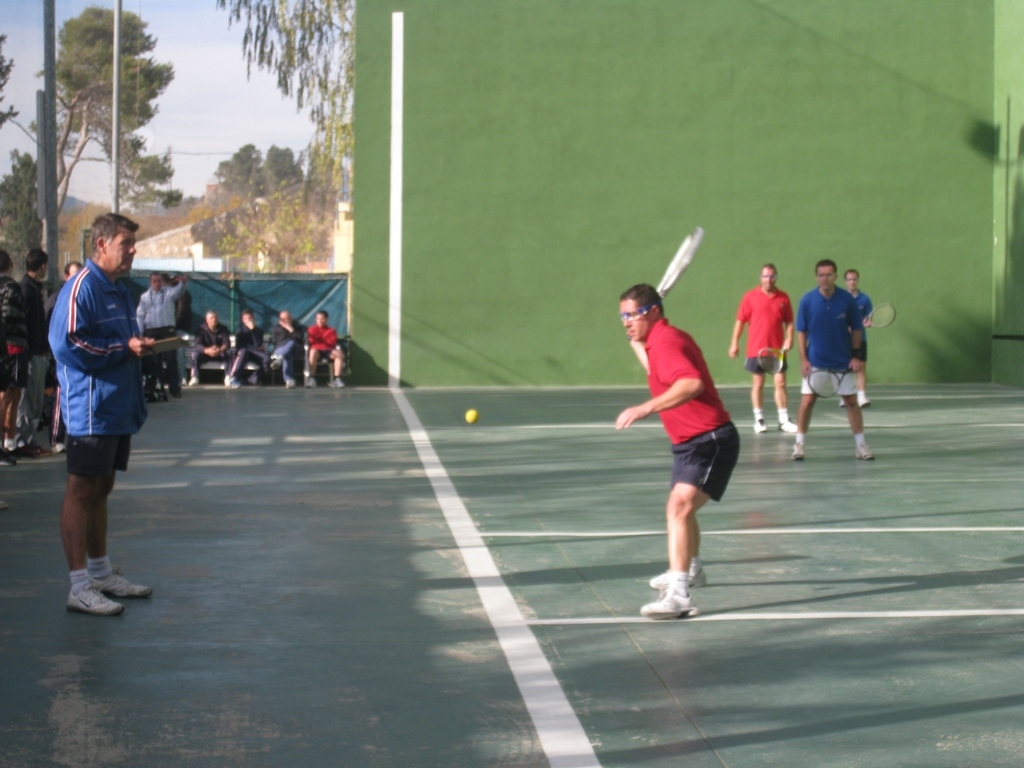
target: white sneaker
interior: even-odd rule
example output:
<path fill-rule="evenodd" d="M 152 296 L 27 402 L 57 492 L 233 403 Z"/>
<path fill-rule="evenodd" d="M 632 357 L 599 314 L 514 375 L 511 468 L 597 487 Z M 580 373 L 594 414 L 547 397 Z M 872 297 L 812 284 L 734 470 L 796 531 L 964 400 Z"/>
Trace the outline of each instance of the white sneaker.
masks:
<path fill-rule="evenodd" d="M 696 616 L 699 612 L 691 597 L 665 588 L 658 601 L 646 604 L 641 609 L 641 615 L 647 618 L 657 620 L 679 618 L 686 616 Z"/>
<path fill-rule="evenodd" d="M 866 443 L 864 443 L 856 447 L 856 458 L 859 460 L 874 460 L 874 455 L 871 451 Z"/>
<path fill-rule="evenodd" d="M 283 364 L 283 358 L 279 356 L 272 355 L 270 365 L 270 369 L 277 370 L 281 368 Z"/>
<path fill-rule="evenodd" d="M 799 442 L 794 444 L 794 449 L 792 455 L 792 460 L 796 461 L 800 461 L 804 460 L 804 444 Z"/>
<path fill-rule="evenodd" d="M 297 383 L 293 380 L 286 380 L 285 385 L 286 388 L 295 388 Z"/>
<path fill-rule="evenodd" d="M 189 381 L 188 384 L 190 386 L 195 386 L 199 385 L 199 378 L 196 376 L 192 376 Z"/>
<path fill-rule="evenodd" d="M 858 405 L 862 408 L 870 407 L 871 403 L 869 399 L 866 394 L 862 394 L 858 393 Z"/>
<path fill-rule="evenodd" d="M 317 388 L 317 383 L 315 379 L 311 377 L 306 379 L 305 383 L 305 387 L 310 388 Z"/>
<path fill-rule="evenodd" d="M 330 386 L 332 388 L 344 388 L 345 386 L 344 382 L 339 378 L 335 378 L 331 381 Z"/>
<path fill-rule="evenodd" d="M 116 570 L 102 580 L 91 579 L 91 584 L 102 593 L 123 598 L 128 597 L 132 598 L 147 597 L 151 595 L 153 591 L 151 587 L 133 584 L 121 575 L 119 571 Z"/>
<path fill-rule="evenodd" d="M 754 432 L 758 434 L 766 432 L 767 428 L 763 419 L 757 419 L 754 424 Z"/>
<path fill-rule="evenodd" d="M 54 443 L 52 446 L 52 450 L 54 454 L 64 453 L 66 451 L 66 447 L 64 443 Z"/>
<path fill-rule="evenodd" d="M 69 593 L 67 600 L 67 611 L 105 616 L 121 614 L 124 610 L 124 606 L 105 597 L 94 583 L 91 583 L 76 595 Z"/>
<path fill-rule="evenodd" d="M 696 570 L 691 568 L 689 572 L 689 586 L 693 588 L 705 587 L 707 583 L 706 574 L 701 563 Z M 670 586 L 668 571 L 655 577 L 650 580 L 649 584 L 652 589 L 663 590 Z"/>
<path fill-rule="evenodd" d="M 779 424 L 779 430 L 788 433 L 795 433 L 799 430 L 796 424 L 790 421 L 786 421 Z"/>

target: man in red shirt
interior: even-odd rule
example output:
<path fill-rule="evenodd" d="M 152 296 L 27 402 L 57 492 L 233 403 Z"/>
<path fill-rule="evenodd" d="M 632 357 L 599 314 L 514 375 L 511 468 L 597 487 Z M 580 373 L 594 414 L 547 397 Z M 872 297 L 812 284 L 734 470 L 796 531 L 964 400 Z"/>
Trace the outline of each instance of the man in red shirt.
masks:
<path fill-rule="evenodd" d="M 760 274 L 760 286 L 747 292 L 744 296 L 739 307 L 729 350 L 729 357 L 736 358 L 739 350 L 739 341 L 744 325 L 749 324 L 745 369 L 753 375 L 751 394 L 755 433 L 767 432 L 763 410 L 763 390 L 766 373 L 758 363 L 757 356 L 762 349 L 790 350 L 793 344 L 794 316 L 790 300 L 787 294 L 776 287 L 777 271 L 774 265 L 769 263 L 762 266 Z M 779 430 L 789 433 L 796 433 L 797 427 L 789 418 L 786 385 L 786 372 L 789 364 L 784 360 L 782 370 L 774 375 L 775 399 L 778 410 Z"/>
<path fill-rule="evenodd" d="M 718 501 L 722 498 L 739 456 L 739 435 L 720 399 L 700 348 L 689 334 L 668 324 L 663 314 L 660 296 L 651 285 L 641 284 L 628 289 L 620 298 L 620 314 L 631 343 L 643 342 L 648 362 L 648 381 L 652 399 L 625 410 L 616 419 L 616 429 L 627 428 L 636 421 L 658 412 L 671 442 L 674 458 L 671 489 L 666 507 L 669 571 L 651 580 L 651 587 L 662 590 L 659 600 L 642 607 L 641 614 L 654 620 L 696 615 L 697 611 L 690 594 L 690 587 L 704 586 L 706 579 L 699 557 L 700 537 L 697 513 L 710 499 Z"/>
<path fill-rule="evenodd" d="M 344 384 L 341 378 L 344 362 L 344 354 L 338 345 L 338 340 L 336 330 L 328 326 L 328 314 L 326 310 L 321 310 L 316 313 L 316 323 L 307 330 L 309 349 L 310 376 L 306 379 L 306 387 L 316 387 L 315 370 L 323 356 L 333 362 L 333 378 L 330 384 L 331 388 L 343 388 Z"/>

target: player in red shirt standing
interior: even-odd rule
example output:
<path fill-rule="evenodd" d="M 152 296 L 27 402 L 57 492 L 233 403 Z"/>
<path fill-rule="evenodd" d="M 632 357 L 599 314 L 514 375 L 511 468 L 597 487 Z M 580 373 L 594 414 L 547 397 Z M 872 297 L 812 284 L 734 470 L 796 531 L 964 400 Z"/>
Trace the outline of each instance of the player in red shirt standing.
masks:
<path fill-rule="evenodd" d="M 636 421 L 658 412 L 671 442 L 674 459 L 670 492 L 666 508 L 669 570 L 651 581 L 651 587 L 662 590 L 659 599 L 642 607 L 641 614 L 654 620 L 696 615 L 697 611 L 690 594 L 690 587 L 703 586 L 707 581 L 699 558 L 700 536 L 697 513 L 710 499 L 720 501 L 739 457 L 739 435 L 719 397 L 701 351 L 690 335 L 670 325 L 664 317 L 660 297 L 653 286 L 642 284 L 628 289 L 620 298 L 620 314 L 631 343 L 643 342 L 648 362 L 648 381 L 652 399 L 625 410 L 616 419 L 616 429 L 627 428 Z"/>
<path fill-rule="evenodd" d="M 794 317 L 791 303 L 787 294 L 776 287 L 777 271 L 774 265 L 769 263 L 762 266 L 760 274 L 760 286 L 747 292 L 744 296 L 739 307 L 729 350 L 729 357 L 736 358 L 739 350 L 739 341 L 744 325 L 749 324 L 745 369 L 753 375 L 751 394 L 755 433 L 767 432 L 763 409 L 763 390 L 766 373 L 758 363 L 757 356 L 762 349 L 775 349 L 787 352 L 793 347 Z M 789 418 L 786 385 L 786 373 L 789 363 L 784 360 L 782 370 L 774 375 L 775 399 L 778 410 L 779 430 L 789 433 L 796 433 L 797 427 Z"/>
<path fill-rule="evenodd" d="M 330 384 L 331 388 L 340 388 L 345 386 L 341 378 L 344 362 L 344 353 L 338 345 L 338 340 L 336 330 L 328 325 L 328 314 L 326 310 L 321 310 L 316 313 L 315 325 L 307 329 L 307 335 L 309 346 L 309 353 L 310 375 L 305 382 L 307 387 L 316 387 L 315 370 L 322 356 L 333 361 L 333 378 Z"/>

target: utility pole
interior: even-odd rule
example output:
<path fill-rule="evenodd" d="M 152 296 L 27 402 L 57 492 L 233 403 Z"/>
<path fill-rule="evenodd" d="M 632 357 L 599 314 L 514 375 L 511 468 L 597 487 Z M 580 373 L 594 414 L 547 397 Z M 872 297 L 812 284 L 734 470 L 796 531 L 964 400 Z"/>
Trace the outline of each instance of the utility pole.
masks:
<path fill-rule="evenodd" d="M 120 140 L 120 92 L 121 50 L 121 30 L 122 0 L 115 0 L 114 19 L 113 59 L 112 142 L 112 213 L 119 213 Z"/>
<path fill-rule="evenodd" d="M 56 25 L 55 0 L 44 0 L 44 91 L 37 98 L 37 112 L 43 112 L 43 120 L 40 124 L 37 113 L 37 140 L 38 144 L 37 161 L 42 160 L 38 178 L 41 182 L 39 216 L 44 221 L 45 235 L 45 249 L 50 258 L 51 267 L 48 271 L 48 281 L 51 289 L 56 286 L 59 270 L 55 266 L 59 261 L 58 240 L 56 134 Z"/>

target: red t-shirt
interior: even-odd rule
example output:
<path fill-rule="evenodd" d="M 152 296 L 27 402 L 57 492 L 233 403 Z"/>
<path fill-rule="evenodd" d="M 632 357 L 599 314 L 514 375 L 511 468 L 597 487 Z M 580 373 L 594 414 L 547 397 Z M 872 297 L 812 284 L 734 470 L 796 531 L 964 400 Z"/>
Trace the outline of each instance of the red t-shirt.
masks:
<path fill-rule="evenodd" d="M 312 325 L 307 330 L 307 335 L 310 348 L 323 352 L 332 351 L 337 345 L 337 335 L 336 330 L 328 326 L 322 328 L 316 325 Z"/>
<path fill-rule="evenodd" d="M 785 337 L 782 323 L 793 324 L 794 317 L 790 299 L 785 292 L 778 290 L 766 295 L 760 287 L 749 291 L 743 296 L 737 315 L 737 320 L 749 324 L 747 339 L 747 350 L 746 357 L 756 357 L 761 350 L 767 348 L 778 349 L 782 347 Z"/>
<path fill-rule="evenodd" d="M 656 397 L 668 390 L 679 379 L 699 379 L 703 385 L 703 391 L 699 396 L 679 406 L 663 411 L 659 414 L 672 444 L 678 444 L 714 429 L 730 421 L 730 415 L 724 407 L 718 394 L 700 348 L 689 334 L 668 324 L 667 320 L 661 319 L 652 328 L 645 344 L 650 370 L 648 381 L 652 396 Z"/>

